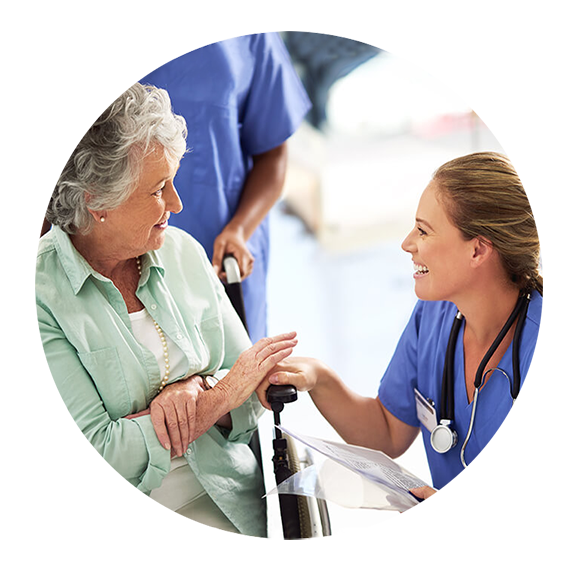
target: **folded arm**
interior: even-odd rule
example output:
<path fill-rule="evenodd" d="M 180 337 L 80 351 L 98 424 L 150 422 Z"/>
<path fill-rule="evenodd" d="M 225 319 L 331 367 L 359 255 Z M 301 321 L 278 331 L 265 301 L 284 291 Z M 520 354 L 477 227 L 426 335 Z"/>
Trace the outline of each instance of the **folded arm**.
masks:
<path fill-rule="evenodd" d="M 96 388 L 90 375 L 79 359 L 76 349 L 70 344 L 61 330 L 49 313 L 39 306 L 38 313 L 41 335 L 45 352 L 52 375 L 60 393 L 72 417 L 85 436 L 111 466 L 125 478 L 145 492 L 158 487 L 170 468 L 170 452 L 165 450 L 158 441 L 150 416 L 130 420 L 125 418 L 112 419 L 109 414 Z"/>
<path fill-rule="evenodd" d="M 232 425 L 231 412 L 244 404 L 276 364 L 289 356 L 297 342 L 294 332 L 260 340 L 241 354 L 228 373 L 212 388 L 204 386 L 200 377 L 194 376 L 181 382 L 169 385 L 162 392 L 151 404 L 150 413 L 159 442 L 167 449 L 173 449 L 177 456 L 181 456 L 189 444 L 204 433 L 215 424 L 231 429 Z"/>

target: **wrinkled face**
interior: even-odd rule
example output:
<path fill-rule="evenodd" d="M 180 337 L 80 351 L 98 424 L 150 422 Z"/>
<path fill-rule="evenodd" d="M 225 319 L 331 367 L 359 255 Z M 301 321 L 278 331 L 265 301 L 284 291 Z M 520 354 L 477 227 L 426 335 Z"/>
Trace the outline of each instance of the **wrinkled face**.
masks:
<path fill-rule="evenodd" d="M 161 247 L 164 241 L 164 234 L 167 227 L 170 214 L 181 212 L 182 204 L 173 183 L 178 167 L 177 162 L 171 162 L 165 157 L 163 148 L 159 148 L 144 158 L 141 174 L 135 189 L 124 203 L 115 209 L 107 211 L 105 226 L 115 253 L 121 253 L 123 257 L 128 258 L 140 255 L 150 250 L 155 250 Z"/>
<path fill-rule="evenodd" d="M 419 299 L 426 300 L 446 300 L 453 301 L 473 282 L 471 258 L 474 253 L 474 240 L 466 241 L 460 232 L 451 222 L 438 195 L 438 186 L 433 180 L 423 192 L 417 209 L 415 227 L 402 243 L 402 249 L 411 254 L 414 266 L 415 292 Z"/>

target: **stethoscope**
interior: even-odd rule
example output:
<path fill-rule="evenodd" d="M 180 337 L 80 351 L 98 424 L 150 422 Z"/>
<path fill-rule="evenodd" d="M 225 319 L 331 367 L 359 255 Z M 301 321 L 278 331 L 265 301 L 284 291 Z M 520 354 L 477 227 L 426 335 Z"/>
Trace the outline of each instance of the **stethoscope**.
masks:
<path fill-rule="evenodd" d="M 513 311 L 480 363 L 475 376 L 473 403 L 469 428 L 461 450 L 460 456 L 463 466 L 467 467 L 464 454 L 473 429 L 479 392 L 488 374 L 493 371 L 498 371 L 504 374 L 508 381 L 513 402 L 517 399 L 520 389 L 520 363 L 519 359 L 520 339 L 521 332 L 525 321 L 530 300 L 530 294 L 520 295 Z M 444 366 L 442 381 L 440 416 L 440 423 L 432 430 L 430 439 L 433 449 L 439 453 L 446 453 L 456 445 L 458 441 L 457 432 L 451 428 L 454 421 L 454 362 L 456 343 L 464 316 L 458 311 L 454 320 L 449 337 Z M 508 374 L 500 368 L 494 368 L 484 372 L 486 366 L 489 361 L 517 318 L 518 322 L 514 331 L 512 355 L 513 371 L 513 382 L 511 383 Z"/>

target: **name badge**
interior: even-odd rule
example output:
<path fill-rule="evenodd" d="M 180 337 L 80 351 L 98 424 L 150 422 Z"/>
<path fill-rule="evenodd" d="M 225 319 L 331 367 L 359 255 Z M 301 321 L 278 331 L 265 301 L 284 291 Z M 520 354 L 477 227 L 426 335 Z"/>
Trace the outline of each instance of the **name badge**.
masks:
<path fill-rule="evenodd" d="M 415 394 L 417 414 L 418 419 L 426 429 L 430 432 L 437 426 L 437 419 L 433 401 L 427 399 L 415 388 L 414 390 Z"/>

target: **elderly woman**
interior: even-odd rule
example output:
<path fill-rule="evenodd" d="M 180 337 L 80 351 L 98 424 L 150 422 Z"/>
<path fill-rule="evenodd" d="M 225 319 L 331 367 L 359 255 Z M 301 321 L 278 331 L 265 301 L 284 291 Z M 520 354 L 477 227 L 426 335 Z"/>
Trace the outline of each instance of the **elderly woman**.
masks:
<path fill-rule="evenodd" d="M 276 363 L 288 356 L 296 342 L 294 333 L 264 339 L 252 345 L 200 245 L 187 234 L 168 225 L 170 215 L 183 209 L 173 181 L 185 148 L 186 127 L 182 118 L 173 114 L 167 92 L 137 83 L 118 98 L 91 127 L 71 156 L 55 188 L 46 214 L 53 227 L 40 241 L 36 280 L 37 308 L 42 340 L 51 372 L 70 413 L 89 441 L 124 478 L 157 500 L 187 516 L 213 526 L 250 535 L 266 536 L 262 474 L 248 445 L 262 408 L 253 393 Z"/>
<path fill-rule="evenodd" d="M 415 290 L 419 300 L 383 377 L 377 398 L 362 397 L 347 387 L 331 369 L 317 360 L 291 358 L 282 363 L 268 379 L 273 384 L 294 384 L 299 390 L 308 391 L 319 410 L 347 442 L 383 451 L 393 458 L 402 455 L 422 431 L 434 487 L 441 488 L 474 459 L 492 437 L 508 413 L 526 375 L 535 347 L 541 315 L 543 283 L 539 271 L 539 241 L 532 212 L 520 180 L 507 158 L 497 153 L 477 153 L 453 160 L 440 167 L 421 196 L 413 228 L 401 247 L 411 255 L 414 267 Z M 412 490 L 417 497 L 428 497 L 435 489 L 424 487 Z M 264 403 L 267 382 L 257 391 Z"/>

